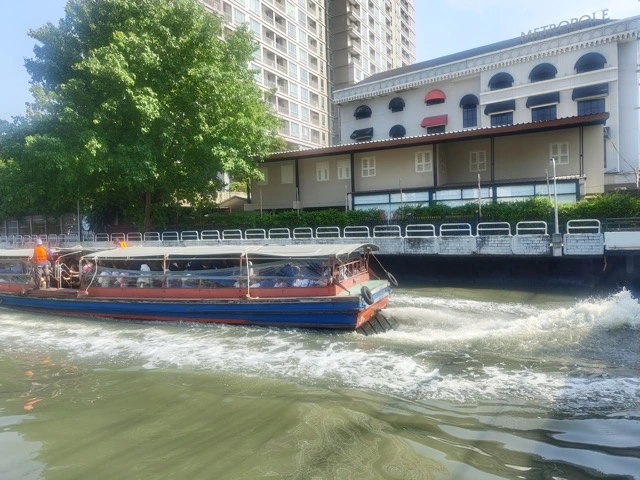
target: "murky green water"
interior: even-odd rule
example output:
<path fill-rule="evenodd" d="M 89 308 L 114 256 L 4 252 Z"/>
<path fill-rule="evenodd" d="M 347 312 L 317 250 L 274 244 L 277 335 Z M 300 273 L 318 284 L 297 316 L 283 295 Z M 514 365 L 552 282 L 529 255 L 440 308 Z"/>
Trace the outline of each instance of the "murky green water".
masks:
<path fill-rule="evenodd" d="M 626 290 L 605 298 L 577 298 L 571 295 L 495 290 L 418 289 L 395 291 L 390 311 L 401 321 L 398 330 L 369 338 L 355 334 L 219 326 L 157 325 L 37 316 L 0 309 L 0 479 L 387 479 L 541 479 L 640 478 L 640 305 Z"/>

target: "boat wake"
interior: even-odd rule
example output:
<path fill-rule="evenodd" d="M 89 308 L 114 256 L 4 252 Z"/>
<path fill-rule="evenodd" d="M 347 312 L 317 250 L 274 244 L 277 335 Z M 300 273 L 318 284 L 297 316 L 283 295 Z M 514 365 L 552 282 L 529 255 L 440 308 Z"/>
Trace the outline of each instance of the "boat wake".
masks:
<path fill-rule="evenodd" d="M 55 352 L 64 360 L 84 363 L 92 368 L 189 369 L 215 374 L 250 375 L 274 378 L 322 388 L 357 388 L 418 401 L 436 400 L 464 404 L 490 402 L 520 403 L 582 414 L 587 410 L 614 412 L 640 407 L 640 353 L 637 347 L 640 336 L 640 306 L 628 291 L 624 290 L 607 298 L 583 300 L 566 305 L 529 305 L 414 296 L 401 293 L 394 296 L 390 311 L 400 323 L 397 330 L 367 337 L 358 334 L 213 325 L 142 324 L 123 322 L 106 322 L 48 317 L 39 318 L 23 313 L 0 311 L 0 340 L 6 352 Z"/>

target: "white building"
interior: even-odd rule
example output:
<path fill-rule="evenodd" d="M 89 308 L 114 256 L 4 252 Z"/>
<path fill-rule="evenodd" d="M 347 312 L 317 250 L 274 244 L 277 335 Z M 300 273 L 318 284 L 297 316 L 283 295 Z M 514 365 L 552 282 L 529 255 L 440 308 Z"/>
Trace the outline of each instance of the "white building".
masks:
<path fill-rule="evenodd" d="M 354 85 L 334 92 L 333 101 L 340 106 L 342 146 L 273 155 L 264 165 L 270 180 L 297 179 L 292 185 L 280 184 L 277 194 L 267 185 L 258 185 L 265 208 L 290 208 L 295 194 L 304 208 L 346 205 L 355 208 L 380 208 L 390 212 L 402 204 L 436 202 L 459 204 L 482 196 L 486 201 L 514 200 L 549 194 L 548 177 L 553 175 L 550 159 L 555 158 L 559 195 L 563 201 L 574 201 L 582 196 L 620 188 L 637 188 L 637 173 L 640 167 L 639 17 L 610 21 L 603 10 L 599 17 L 560 23 L 560 27 L 377 74 Z"/>

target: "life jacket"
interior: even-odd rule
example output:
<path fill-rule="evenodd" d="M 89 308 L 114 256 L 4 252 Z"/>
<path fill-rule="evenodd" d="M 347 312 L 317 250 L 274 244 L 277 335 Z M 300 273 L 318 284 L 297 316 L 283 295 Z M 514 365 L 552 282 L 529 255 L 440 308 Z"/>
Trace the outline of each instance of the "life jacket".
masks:
<path fill-rule="evenodd" d="M 36 264 L 38 264 L 43 263 L 48 261 L 48 255 L 46 247 L 43 245 L 39 245 L 34 248 L 34 260 Z"/>
<path fill-rule="evenodd" d="M 128 246 L 127 242 L 123 240 L 119 242 L 119 247 L 123 248 L 128 247 Z"/>

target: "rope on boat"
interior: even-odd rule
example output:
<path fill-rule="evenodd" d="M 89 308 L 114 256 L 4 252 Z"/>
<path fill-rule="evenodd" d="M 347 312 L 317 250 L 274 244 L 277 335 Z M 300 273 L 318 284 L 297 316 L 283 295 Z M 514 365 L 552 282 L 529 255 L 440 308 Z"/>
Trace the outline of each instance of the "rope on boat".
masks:
<path fill-rule="evenodd" d="M 386 270 L 382 264 L 377 258 L 373 252 L 370 252 L 371 255 L 376 261 L 380 267 L 384 272 L 389 280 L 394 286 L 398 286 L 398 282 L 392 274 Z"/>

